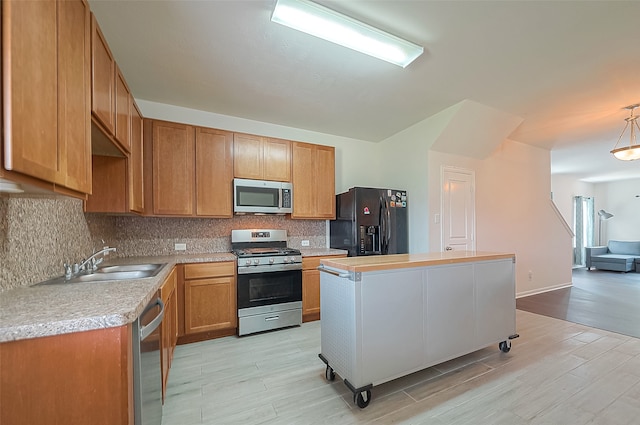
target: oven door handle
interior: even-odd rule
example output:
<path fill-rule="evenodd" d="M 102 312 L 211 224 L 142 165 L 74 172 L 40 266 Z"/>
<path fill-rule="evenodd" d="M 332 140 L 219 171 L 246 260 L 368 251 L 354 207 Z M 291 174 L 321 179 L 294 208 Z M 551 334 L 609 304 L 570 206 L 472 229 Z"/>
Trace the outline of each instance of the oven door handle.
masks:
<path fill-rule="evenodd" d="M 321 265 L 316 268 L 321 272 L 323 272 L 342 278 L 350 278 L 351 274 L 348 272 L 341 272 L 331 269 L 327 268 L 322 265 Z"/>

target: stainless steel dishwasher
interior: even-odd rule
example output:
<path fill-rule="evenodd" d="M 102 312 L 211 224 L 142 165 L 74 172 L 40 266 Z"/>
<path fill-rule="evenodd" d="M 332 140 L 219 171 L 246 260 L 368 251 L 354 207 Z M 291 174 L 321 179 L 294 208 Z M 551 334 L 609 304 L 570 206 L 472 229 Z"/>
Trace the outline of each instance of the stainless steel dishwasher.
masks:
<path fill-rule="evenodd" d="M 160 346 L 160 327 L 164 314 L 164 303 L 158 298 L 151 301 L 145 308 L 140 316 L 135 322 L 133 328 L 134 391 L 135 417 L 135 425 L 161 425 L 162 419 L 162 388 Z"/>

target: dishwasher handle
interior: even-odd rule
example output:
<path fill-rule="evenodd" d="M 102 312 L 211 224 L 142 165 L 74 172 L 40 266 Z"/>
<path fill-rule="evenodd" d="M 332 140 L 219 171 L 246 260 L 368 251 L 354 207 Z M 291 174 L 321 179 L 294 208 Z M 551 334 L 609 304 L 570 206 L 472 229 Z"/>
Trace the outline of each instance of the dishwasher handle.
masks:
<path fill-rule="evenodd" d="M 351 274 L 348 272 L 340 272 L 332 269 L 326 268 L 322 265 L 321 265 L 316 268 L 321 272 L 323 272 L 342 278 L 350 278 Z"/>
<path fill-rule="evenodd" d="M 156 317 L 148 324 L 140 327 L 140 341 L 143 341 L 145 339 L 159 327 L 163 319 L 164 315 L 165 307 L 163 302 L 161 298 L 157 298 L 157 299 L 146 307 L 140 317 L 144 316 L 148 311 L 156 307 L 156 306 L 160 306 L 160 311 Z"/>

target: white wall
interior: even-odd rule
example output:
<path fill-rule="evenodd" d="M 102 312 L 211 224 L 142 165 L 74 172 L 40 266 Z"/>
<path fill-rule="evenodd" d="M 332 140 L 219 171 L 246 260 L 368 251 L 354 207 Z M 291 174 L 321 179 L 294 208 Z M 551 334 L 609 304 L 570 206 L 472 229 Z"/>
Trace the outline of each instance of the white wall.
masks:
<path fill-rule="evenodd" d="M 555 212 L 550 200 L 550 151 L 507 140 L 488 158 L 481 160 L 433 151 L 429 153 L 429 177 L 431 192 L 429 199 L 429 217 L 440 212 L 440 170 L 442 166 L 451 166 L 475 171 L 476 180 L 476 248 L 480 250 L 504 252 L 514 252 L 516 256 L 516 291 L 519 296 L 531 294 L 571 284 L 572 246 L 572 237 Z M 440 249 L 440 226 L 431 226 L 430 243 L 433 249 Z"/>
<path fill-rule="evenodd" d="M 627 180 L 612 182 L 595 184 L 596 210 L 603 209 L 615 216 L 604 222 L 602 232 L 602 238 L 604 243 L 610 239 L 619 240 L 640 240 L 640 197 L 636 197 L 640 192 L 640 179 Z"/>
<path fill-rule="evenodd" d="M 566 222 L 574 232 L 574 209 L 573 200 L 575 196 L 594 197 L 594 202 L 595 211 L 599 210 L 598 205 L 599 199 L 595 195 L 595 184 L 581 181 L 570 175 L 556 174 L 551 176 L 551 189 L 553 196 L 553 200 Z"/>

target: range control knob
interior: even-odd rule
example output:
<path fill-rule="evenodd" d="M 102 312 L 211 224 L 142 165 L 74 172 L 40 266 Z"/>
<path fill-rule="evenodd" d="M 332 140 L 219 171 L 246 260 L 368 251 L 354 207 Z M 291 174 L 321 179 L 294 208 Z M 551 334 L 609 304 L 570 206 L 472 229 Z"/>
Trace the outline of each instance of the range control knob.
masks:
<path fill-rule="evenodd" d="M 251 261 L 252 260 L 249 259 L 245 260 L 245 265 L 251 265 Z"/>
<path fill-rule="evenodd" d="M 269 258 L 269 264 L 274 264 L 275 259 L 273 258 Z"/>
<path fill-rule="evenodd" d="M 260 260 L 256 258 L 256 259 L 253 260 L 254 265 L 258 265 L 260 262 Z"/>

